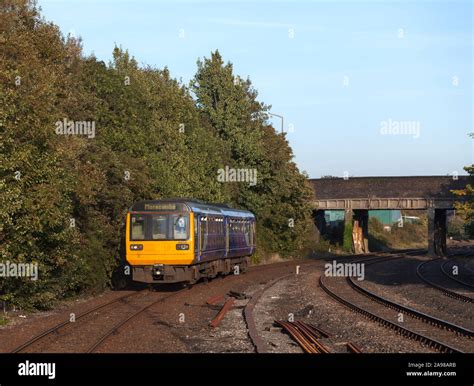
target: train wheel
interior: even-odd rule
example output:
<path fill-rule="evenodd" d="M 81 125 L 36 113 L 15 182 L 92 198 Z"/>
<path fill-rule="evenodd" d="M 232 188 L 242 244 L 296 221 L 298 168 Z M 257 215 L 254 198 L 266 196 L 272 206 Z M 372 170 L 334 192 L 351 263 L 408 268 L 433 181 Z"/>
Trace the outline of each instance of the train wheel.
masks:
<path fill-rule="evenodd" d="M 243 273 L 247 272 L 249 264 L 249 257 L 245 257 L 241 264 L 241 272 Z"/>

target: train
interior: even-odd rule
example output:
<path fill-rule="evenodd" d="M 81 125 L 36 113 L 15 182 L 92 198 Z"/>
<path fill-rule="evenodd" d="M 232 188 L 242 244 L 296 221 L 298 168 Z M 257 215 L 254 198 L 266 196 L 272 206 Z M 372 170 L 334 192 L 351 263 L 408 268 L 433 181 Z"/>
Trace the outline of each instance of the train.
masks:
<path fill-rule="evenodd" d="M 128 279 L 134 282 L 153 284 L 166 283 L 195 283 L 201 279 L 209 279 L 220 275 L 244 273 L 248 267 L 252 256 L 256 251 L 256 222 L 254 214 L 248 210 L 235 209 L 223 204 L 214 204 L 192 199 L 164 199 L 137 202 L 127 211 L 125 221 L 125 233 L 122 257 L 125 267 L 130 270 Z"/>

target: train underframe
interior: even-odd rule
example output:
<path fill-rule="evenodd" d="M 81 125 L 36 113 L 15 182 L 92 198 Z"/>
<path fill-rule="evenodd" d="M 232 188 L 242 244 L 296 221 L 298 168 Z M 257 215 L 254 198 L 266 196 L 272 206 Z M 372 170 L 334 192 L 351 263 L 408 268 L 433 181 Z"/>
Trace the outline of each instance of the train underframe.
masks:
<path fill-rule="evenodd" d="M 192 284 L 203 278 L 210 279 L 220 275 L 237 274 L 244 273 L 248 268 L 250 260 L 250 256 L 238 257 L 201 262 L 190 265 L 174 265 L 160 264 L 141 266 L 132 266 L 132 280 L 136 282 L 148 283 L 148 284 L 171 283 L 186 282 Z"/>

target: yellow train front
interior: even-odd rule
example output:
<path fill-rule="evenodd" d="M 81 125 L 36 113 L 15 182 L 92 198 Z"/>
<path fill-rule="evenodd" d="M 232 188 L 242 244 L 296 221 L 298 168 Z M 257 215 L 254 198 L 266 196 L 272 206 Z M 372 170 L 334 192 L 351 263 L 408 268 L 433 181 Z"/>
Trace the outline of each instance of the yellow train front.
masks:
<path fill-rule="evenodd" d="M 145 283 L 158 283 L 195 282 L 201 278 L 212 278 L 219 274 L 240 273 L 245 272 L 251 256 L 256 251 L 256 235 L 255 216 L 249 211 L 233 209 L 225 205 L 210 204 L 195 200 L 176 200 L 141 201 L 132 206 L 126 217 L 125 257 L 127 264 L 131 266 L 132 280 Z"/>

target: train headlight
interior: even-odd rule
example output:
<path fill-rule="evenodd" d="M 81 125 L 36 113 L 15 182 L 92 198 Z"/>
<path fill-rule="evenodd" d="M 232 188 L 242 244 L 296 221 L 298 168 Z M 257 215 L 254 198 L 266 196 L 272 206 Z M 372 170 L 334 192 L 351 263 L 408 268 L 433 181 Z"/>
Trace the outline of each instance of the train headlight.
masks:
<path fill-rule="evenodd" d="M 176 250 L 189 250 L 189 244 L 176 244 Z"/>
<path fill-rule="evenodd" d="M 153 275 L 155 276 L 159 276 L 164 275 L 164 265 L 162 264 L 155 264 L 153 267 Z"/>
<path fill-rule="evenodd" d="M 139 251 L 143 250 L 143 245 L 141 244 L 131 244 L 130 247 L 131 250 Z"/>

